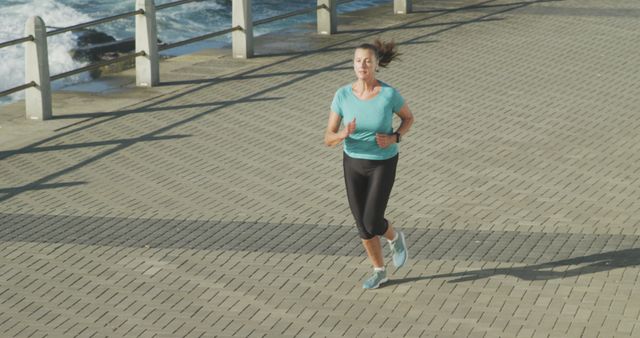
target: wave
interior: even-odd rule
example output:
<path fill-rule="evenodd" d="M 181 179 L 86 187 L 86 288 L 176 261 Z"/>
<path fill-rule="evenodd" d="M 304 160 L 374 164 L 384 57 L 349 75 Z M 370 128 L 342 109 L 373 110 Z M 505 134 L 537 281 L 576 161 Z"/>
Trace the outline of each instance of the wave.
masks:
<path fill-rule="evenodd" d="M 25 36 L 24 28 L 27 18 L 34 15 L 41 16 L 50 30 L 59 27 L 66 27 L 133 10 L 135 6 L 135 0 L 103 0 L 89 3 L 85 0 L 0 0 L 3 4 L 0 14 L 0 42 L 16 39 Z M 227 28 L 231 25 L 231 6 L 228 0 L 207 0 L 168 8 L 157 12 L 158 38 L 164 42 L 174 42 Z M 77 36 L 70 32 L 47 38 L 51 76 L 84 66 L 83 62 L 75 60 L 71 57 L 71 52 L 76 46 Z M 0 91 L 20 85 L 24 83 L 24 48 L 22 44 L 0 49 Z M 291 11 L 310 7 L 316 4 L 316 0 L 253 0 L 254 21 Z M 134 37 L 134 17 L 90 27 L 121 40 Z M 253 33 L 257 36 L 298 23 L 315 21 L 315 14 L 309 14 L 257 27 Z M 228 35 L 213 40 L 209 40 L 167 51 L 165 55 L 177 55 L 191 52 L 204 47 L 214 48 L 231 42 Z M 390 0 L 358 0 L 339 6 L 339 12 L 343 13 L 388 2 Z M 54 91 L 67 85 L 91 80 L 90 74 L 87 73 L 52 82 Z M 24 97 L 23 93 L 19 92 L 7 98 L 0 97 L 0 104 Z M 173 2 L 177 0 L 155 0 L 156 5 Z"/>
<path fill-rule="evenodd" d="M 67 26 L 77 24 L 91 20 L 89 16 L 82 14 L 70 7 L 53 0 L 32 0 L 26 3 L 9 2 L 9 5 L 3 6 L 2 23 L 0 27 L 0 41 L 6 41 L 24 37 L 26 20 L 31 16 L 37 15 L 44 18 L 46 26 Z M 0 49 L 0 91 L 20 85 L 25 82 L 24 73 L 25 66 L 24 61 L 24 46 L 20 44 Z M 52 75 L 68 71 L 83 66 L 82 62 L 74 61 L 69 52 L 75 45 L 75 38 L 71 32 L 47 38 L 50 71 Z M 89 76 L 82 74 L 54 83 L 54 88 L 58 88 L 67 83 L 89 80 Z M 19 92 L 11 96 L 8 100 L 13 100 L 23 97 L 23 93 Z"/>

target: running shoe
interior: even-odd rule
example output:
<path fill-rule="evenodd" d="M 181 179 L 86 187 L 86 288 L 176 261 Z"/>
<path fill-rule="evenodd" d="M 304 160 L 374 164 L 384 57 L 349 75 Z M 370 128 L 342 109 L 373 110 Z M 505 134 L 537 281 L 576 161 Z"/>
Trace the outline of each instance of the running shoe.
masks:
<path fill-rule="evenodd" d="M 389 241 L 393 259 L 393 263 L 396 268 L 402 267 L 406 262 L 408 258 L 408 253 L 404 233 L 398 230 L 396 238 L 394 241 Z"/>
<path fill-rule="evenodd" d="M 366 289 L 376 289 L 382 284 L 388 281 L 387 274 L 386 276 L 386 271 L 375 271 L 374 269 L 374 274 L 363 283 L 363 288 Z"/>

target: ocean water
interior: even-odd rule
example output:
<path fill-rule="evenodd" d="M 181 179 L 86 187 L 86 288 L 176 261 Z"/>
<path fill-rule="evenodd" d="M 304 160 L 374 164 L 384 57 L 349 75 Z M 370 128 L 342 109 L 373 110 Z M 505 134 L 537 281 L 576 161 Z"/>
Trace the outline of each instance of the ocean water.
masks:
<path fill-rule="evenodd" d="M 37 15 L 41 17 L 50 30 L 60 27 L 66 27 L 134 10 L 135 0 L 0 0 L 0 43 L 25 36 L 25 23 L 29 16 Z M 164 42 L 170 43 L 231 27 L 231 8 L 229 0 L 204 0 L 157 11 L 158 38 Z M 69 32 L 48 38 L 48 50 L 51 76 L 81 67 L 86 63 L 73 60 L 69 52 L 76 46 L 76 36 Z M 24 83 L 24 47 L 20 44 L 0 49 L 0 91 L 20 85 Z M 317 0 L 252 0 L 252 7 L 254 21 L 300 9 L 313 7 L 317 4 Z M 134 37 L 134 18 L 127 18 L 91 27 L 119 39 Z M 256 36 L 304 22 L 311 22 L 315 20 L 315 14 L 311 13 L 253 28 Z M 165 51 L 164 55 L 179 55 L 203 48 L 218 47 L 230 43 L 230 35 L 228 35 Z M 390 2 L 390 0 L 357 0 L 338 6 L 338 12 L 343 13 Z M 52 82 L 53 90 L 74 84 L 91 81 L 90 76 L 86 73 Z M 8 97 L 0 97 L 0 104 L 4 104 L 24 97 L 20 92 Z M 155 0 L 156 5 L 172 2 L 176 0 Z"/>

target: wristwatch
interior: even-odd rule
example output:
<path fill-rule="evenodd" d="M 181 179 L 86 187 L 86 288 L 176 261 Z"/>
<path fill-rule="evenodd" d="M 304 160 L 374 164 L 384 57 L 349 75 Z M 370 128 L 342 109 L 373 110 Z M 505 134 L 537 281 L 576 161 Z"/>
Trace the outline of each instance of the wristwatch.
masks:
<path fill-rule="evenodd" d="M 393 133 L 396 135 L 396 143 L 400 143 L 401 138 L 401 134 L 398 132 Z"/>

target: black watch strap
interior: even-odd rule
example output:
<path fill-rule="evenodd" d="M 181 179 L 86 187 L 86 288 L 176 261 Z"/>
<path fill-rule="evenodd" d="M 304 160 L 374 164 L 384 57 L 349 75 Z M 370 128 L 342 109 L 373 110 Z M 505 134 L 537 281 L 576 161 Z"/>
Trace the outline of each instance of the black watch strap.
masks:
<path fill-rule="evenodd" d="M 395 132 L 394 134 L 396 135 L 396 143 L 400 143 L 401 139 L 401 136 L 399 132 Z"/>

